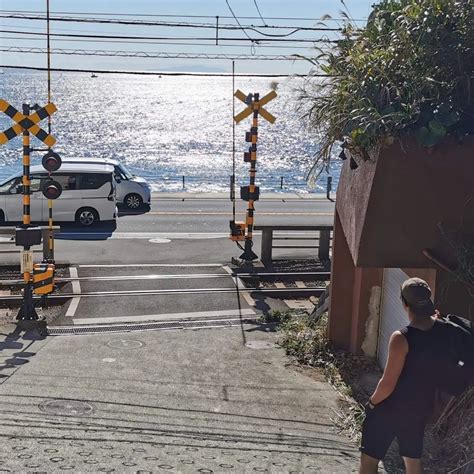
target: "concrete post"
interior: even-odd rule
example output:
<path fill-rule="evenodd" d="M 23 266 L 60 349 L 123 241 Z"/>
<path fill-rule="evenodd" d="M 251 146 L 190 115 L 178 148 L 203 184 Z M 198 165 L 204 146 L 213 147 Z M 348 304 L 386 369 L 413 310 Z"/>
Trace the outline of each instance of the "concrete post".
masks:
<path fill-rule="evenodd" d="M 272 259 L 272 250 L 273 230 L 271 229 L 262 229 L 262 237 L 261 258 L 262 262 L 267 263 L 271 263 Z"/>
<path fill-rule="evenodd" d="M 319 233 L 319 247 L 318 256 L 321 261 L 325 260 L 329 260 L 330 238 L 330 230 L 321 230 Z"/>

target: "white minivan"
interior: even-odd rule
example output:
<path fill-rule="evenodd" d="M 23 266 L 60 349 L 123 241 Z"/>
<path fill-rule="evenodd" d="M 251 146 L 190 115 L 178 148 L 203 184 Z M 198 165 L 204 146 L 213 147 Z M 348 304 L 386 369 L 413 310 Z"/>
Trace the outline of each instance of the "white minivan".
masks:
<path fill-rule="evenodd" d="M 115 220 L 117 216 L 115 193 L 114 167 L 110 165 L 85 163 L 81 164 L 63 163 L 59 170 L 52 175 L 53 179 L 62 185 L 62 193 L 58 199 L 54 200 L 53 209 L 53 218 L 55 222 L 76 222 L 84 226 L 88 227 L 100 221 L 108 221 Z M 22 186 L 22 175 L 20 172 L 0 183 L 0 222 L 21 222 L 23 217 Z M 46 222 L 48 218 L 48 200 L 43 196 L 42 187 L 48 176 L 43 166 L 37 165 L 30 168 L 31 182 L 30 210 L 32 222 Z"/>
<path fill-rule="evenodd" d="M 122 204 L 127 208 L 131 210 L 141 209 L 144 204 L 149 206 L 151 198 L 151 188 L 146 180 L 131 173 L 123 164 L 116 160 L 106 158 L 102 159 L 84 158 L 70 158 L 64 157 L 63 162 L 76 164 L 85 163 L 102 164 L 106 163 L 114 167 L 114 171 L 116 183 L 116 199 L 118 204 Z"/>

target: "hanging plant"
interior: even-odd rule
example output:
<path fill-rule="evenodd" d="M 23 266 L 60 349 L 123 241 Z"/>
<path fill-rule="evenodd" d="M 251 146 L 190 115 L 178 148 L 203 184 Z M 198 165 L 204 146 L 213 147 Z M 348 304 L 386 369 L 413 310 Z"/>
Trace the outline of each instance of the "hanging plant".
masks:
<path fill-rule="evenodd" d="M 474 0 L 384 0 L 373 7 L 366 26 L 359 30 L 347 14 L 341 38 L 330 50 L 318 50 L 318 57 L 308 58 L 315 66 L 300 94 L 300 103 L 311 123 L 321 137 L 321 145 L 316 157 L 315 171 L 328 166 L 333 154 L 334 146 L 343 143 L 344 157 L 352 156 L 356 161 L 376 156 L 379 149 L 409 133 L 423 146 L 432 147 L 450 135 L 460 139 L 467 134 L 474 134 Z M 311 75 L 322 72 L 328 75 L 322 80 Z"/>

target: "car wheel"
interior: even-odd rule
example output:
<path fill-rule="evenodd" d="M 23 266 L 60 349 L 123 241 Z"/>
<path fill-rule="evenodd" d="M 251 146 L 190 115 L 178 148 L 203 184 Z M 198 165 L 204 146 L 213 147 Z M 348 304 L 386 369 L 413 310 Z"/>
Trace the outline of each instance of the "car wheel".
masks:
<path fill-rule="evenodd" d="M 1 209 L 0 211 L 0 223 L 5 223 L 5 216 L 3 211 Z"/>
<path fill-rule="evenodd" d="M 99 221 L 99 216 L 96 210 L 92 208 L 82 208 L 77 211 L 76 216 L 76 222 L 85 227 L 89 227 L 95 224 Z"/>
<path fill-rule="evenodd" d="M 125 197 L 124 202 L 125 205 L 127 209 L 134 210 L 140 209 L 143 205 L 143 200 L 140 195 L 136 194 L 130 194 Z"/>

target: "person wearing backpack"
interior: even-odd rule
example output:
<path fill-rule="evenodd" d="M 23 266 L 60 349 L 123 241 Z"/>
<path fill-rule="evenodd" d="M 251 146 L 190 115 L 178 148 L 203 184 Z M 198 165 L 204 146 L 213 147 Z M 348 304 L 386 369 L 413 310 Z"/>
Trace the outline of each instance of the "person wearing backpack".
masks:
<path fill-rule="evenodd" d="M 407 312 L 410 323 L 405 328 L 394 332 L 390 338 L 388 360 L 382 377 L 366 406 L 366 416 L 362 430 L 360 474 L 374 474 L 378 472 L 379 461 L 383 459 L 394 438 L 397 438 L 400 454 L 403 458 L 407 474 L 418 474 L 423 472 L 422 459 L 424 431 L 429 417 L 433 410 L 436 391 L 440 388 L 454 395 L 458 395 L 472 383 L 473 376 L 474 354 L 473 337 L 467 321 L 458 317 L 457 322 L 467 323 L 465 328 L 447 318 L 442 318 L 434 306 L 429 285 L 421 278 L 410 278 L 403 283 L 401 289 L 401 298 L 403 307 Z"/>

